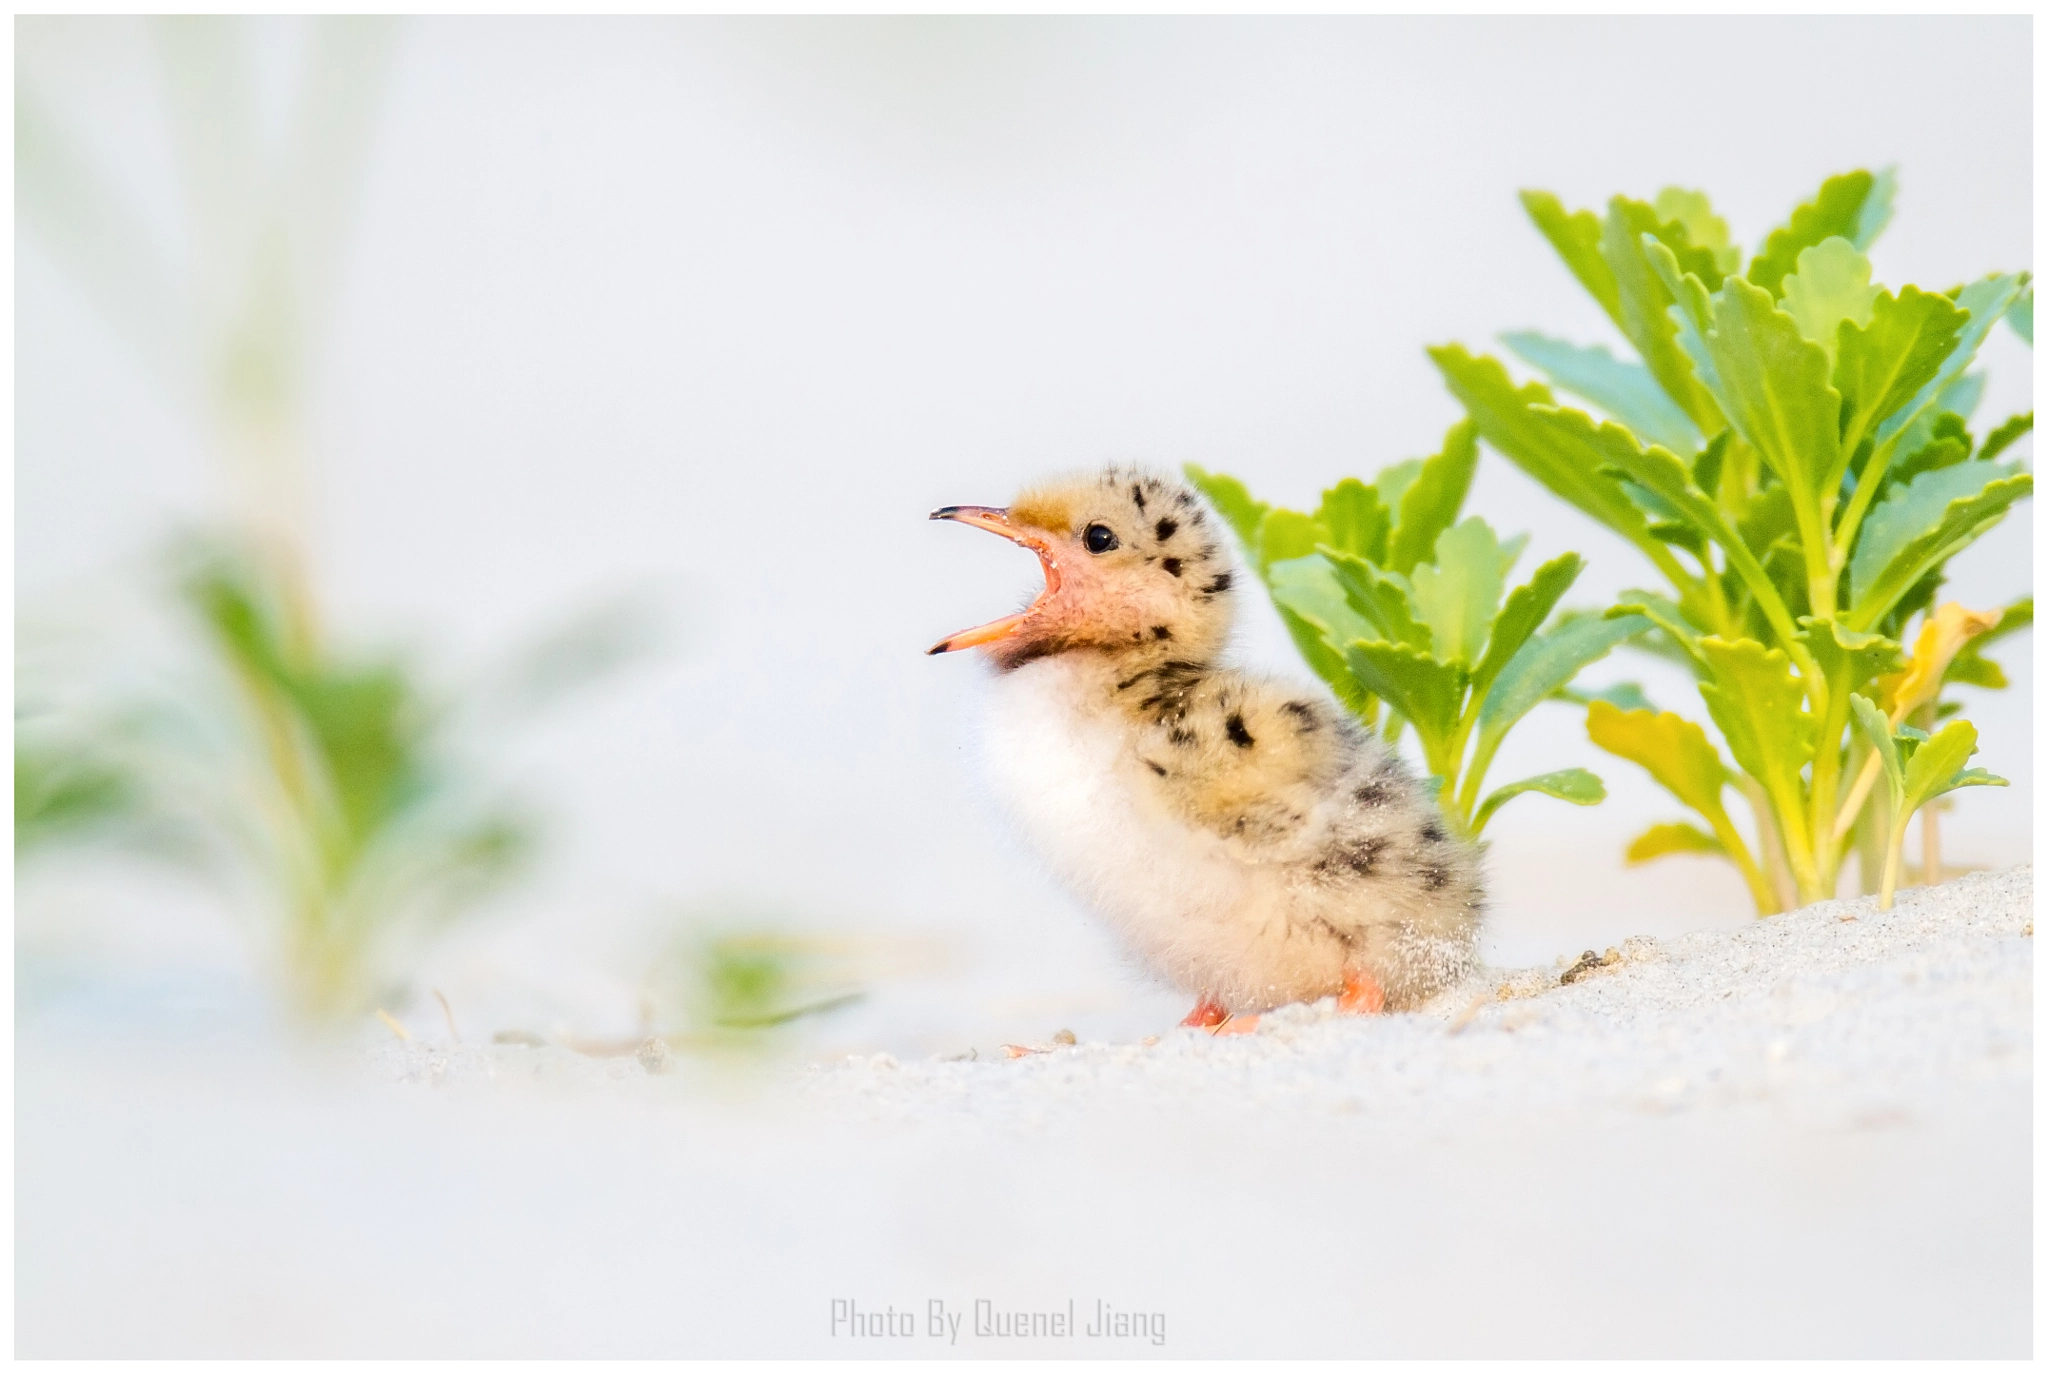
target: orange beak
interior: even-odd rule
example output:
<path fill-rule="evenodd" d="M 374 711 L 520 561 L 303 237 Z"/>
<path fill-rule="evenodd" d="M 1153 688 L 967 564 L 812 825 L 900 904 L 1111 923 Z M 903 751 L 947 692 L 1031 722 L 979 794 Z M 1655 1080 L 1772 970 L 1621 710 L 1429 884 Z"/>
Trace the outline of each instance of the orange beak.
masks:
<path fill-rule="evenodd" d="M 1046 582 L 1045 590 L 1024 611 L 948 636 L 926 652 L 933 655 L 988 644 L 1017 634 L 1060 587 L 1060 574 L 1051 545 L 1037 534 L 1013 524 L 1005 509 L 973 506 L 943 507 L 931 513 L 930 519 L 955 521 L 993 532 L 1033 551 L 1040 559 Z"/>

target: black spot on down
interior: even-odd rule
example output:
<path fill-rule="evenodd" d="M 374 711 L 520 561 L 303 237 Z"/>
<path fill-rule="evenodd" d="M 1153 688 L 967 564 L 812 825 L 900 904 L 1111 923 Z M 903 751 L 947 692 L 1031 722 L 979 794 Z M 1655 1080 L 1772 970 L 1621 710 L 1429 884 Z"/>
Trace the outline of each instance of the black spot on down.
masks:
<path fill-rule="evenodd" d="M 1247 729 L 1241 713 L 1233 712 L 1226 719 L 1225 728 L 1228 738 L 1240 748 L 1251 748 L 1256 742 Z"/>

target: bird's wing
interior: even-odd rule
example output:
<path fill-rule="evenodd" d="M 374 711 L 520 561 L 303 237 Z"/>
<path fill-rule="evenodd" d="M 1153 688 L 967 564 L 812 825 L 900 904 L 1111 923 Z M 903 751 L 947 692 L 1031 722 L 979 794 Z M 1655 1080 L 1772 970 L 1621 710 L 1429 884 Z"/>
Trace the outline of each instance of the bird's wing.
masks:
<path fill-rule="evenodd" d="M 1256 850 L 1283 849 L 1305 828 L 1357 757 L 1362 742 L 1357 725 L 1326 697 L 1293 686 L 1221 671 L 1191 683 L 1174 707 L 1147 723 L 1138 738 L 1139 757 L 1148 766 L 1170 808 L 1187 821 Z"/>

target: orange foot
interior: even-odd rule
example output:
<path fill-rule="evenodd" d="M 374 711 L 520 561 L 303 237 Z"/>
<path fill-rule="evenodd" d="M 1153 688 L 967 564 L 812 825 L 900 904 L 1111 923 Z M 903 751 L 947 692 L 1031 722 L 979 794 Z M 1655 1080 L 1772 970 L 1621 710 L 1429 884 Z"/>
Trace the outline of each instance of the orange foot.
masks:
<path fill-rule="evenodd" d="M 1260 1021 L 1260 1015 L 1231 1017 L 1216 1029 L 1214 1034 L 1220 1036 L 1248 1034 L 1256 1031 Z"/>
<path fill-rule="evenodd" d="M 1186 1027 L 1213 1028 L 1222 1024 L 1230 1018 L 1227 1010 L 1207 995 L 1203 995 L 1197 1004 L 1180 1025 Z"/>
<path fill-rule="evenodd" d="M 1338 1003 L 1339 1011 L 1347 1014 L 1362 1015 L 1377 1014 L 1385 1010 L 1385 995 L 1372 975 L 1363 971 L 1346 971 L 1344 987 Z"/>

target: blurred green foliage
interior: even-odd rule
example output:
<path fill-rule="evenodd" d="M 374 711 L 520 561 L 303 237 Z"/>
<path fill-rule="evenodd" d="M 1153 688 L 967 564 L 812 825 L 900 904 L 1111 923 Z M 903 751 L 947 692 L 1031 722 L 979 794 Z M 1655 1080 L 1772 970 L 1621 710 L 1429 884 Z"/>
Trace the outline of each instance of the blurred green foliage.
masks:
<path fill-rule="evenodd" d="M 651 1015 L 673 1043 L 730 1048 L 765 1047 L 791 1025 L 861 1001 L 861 951 L 848 941 L 802 932 L 797 922 L 772 914 L 720 911 L 684 913 L 676 923 L 679 932 L 649 975 L 648 988 Z"/>

